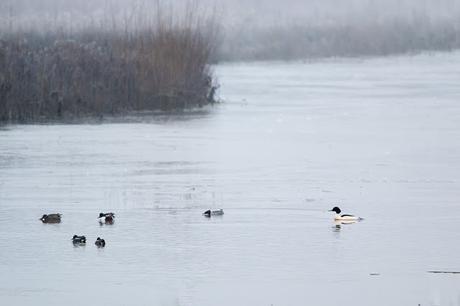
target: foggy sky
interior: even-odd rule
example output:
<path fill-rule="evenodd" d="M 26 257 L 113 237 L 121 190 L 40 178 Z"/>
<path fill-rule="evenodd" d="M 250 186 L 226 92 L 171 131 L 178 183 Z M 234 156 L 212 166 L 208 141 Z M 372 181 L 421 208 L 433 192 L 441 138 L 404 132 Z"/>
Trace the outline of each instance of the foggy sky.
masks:
<path fill-rule="evenodd" d="M 458 24 L 460 17 L 460 0 L 283 0 L 235 0 L 231 1 L 219 0 L 202 0 L 196 1 L 202 9 L 210 11 L 216 9 L 224 26 L 230 26 L 242 24 L 270 25 L 284 23 L 298 23 L 312 25 L 345 24 L 370 21 L 380 23 L 397 18 L 410 21 L 420 17 L 427 18 L 432 22 L 450 22 Z M 0 0 L 0 26 L 4 27 L 12 24 L 16 26 L 56 25 L 63 26 L 85 24 L 92 22 L 96 24 L 112 22 L 115 16 L 118 20 L 137 10 L 147 14 L 151 11 L 158 1 L 138 0 L 104 0 L 100 1 L 88 0 Z M 162 0 L 163 5 L 183 6 L 186 1 Z"/>

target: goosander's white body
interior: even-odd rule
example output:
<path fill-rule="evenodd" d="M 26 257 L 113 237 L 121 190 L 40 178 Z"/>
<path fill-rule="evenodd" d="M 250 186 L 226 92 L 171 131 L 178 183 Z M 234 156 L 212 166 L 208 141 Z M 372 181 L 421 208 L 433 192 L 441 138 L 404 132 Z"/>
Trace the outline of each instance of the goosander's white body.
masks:
<path fill-rule="evenodd" d="M 356 221 L 360 220 L 360 218 L 353 215 L 344 215 L 336 214 L 334 220 L 339 221 Z"/>

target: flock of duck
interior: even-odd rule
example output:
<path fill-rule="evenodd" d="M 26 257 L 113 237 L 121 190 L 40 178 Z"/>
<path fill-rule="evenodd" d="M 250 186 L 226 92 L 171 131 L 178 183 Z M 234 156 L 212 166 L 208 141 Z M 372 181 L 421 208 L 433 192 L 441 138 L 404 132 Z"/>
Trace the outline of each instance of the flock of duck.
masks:
<path fill-rule="evenodd" d="M 58 213 L 54 213 L 52 214 L 45 214 L 39 219 L 44 223 L 48 223 L 53 224 L 61 222 L 62 215 Z M 101 224 L 113 224 L 115 216 L 111 211 L 110 213 L 100 213 L 98 219 Z M 86 237 L 84 236 L 74 235 L 71 239 L 74 245 L 86 245 Z M 97 237 L 96 242 L 95 240 L 95 245 L 100 248 L 105 247 L 106 243 L 104 239 Z"/>
<path fill-rule="evenodd" d="M 363 218 L 348 214 L 341 214 L 341 209 L 338 207 L 333 207 L 330 211 L 335 213 L 334 220 L 338 222 L 345 223 L 354 223 L 363 220 Z M 45 214 L 39 219 L 44 223 L 61 223 L 61 214 L 57 213 L 51 214 Z M 115 218 L 115 214 L 111 212 L 107 213 L 100 213 L 98 219 L 101 224 L 113 224 Z M 202 215 L 208 218 L 211 218 L 211 216 L 221 216 L 225 214 L 222 208 L 218 210 L 206 210 Z M 84 236 L 74 235 L 71 239 L 74 245 L 86 245 L 86 237 Z M 106 243 L 104 239 L 97 237 L 95 245 L 100 248 L 105 247 Z"/>

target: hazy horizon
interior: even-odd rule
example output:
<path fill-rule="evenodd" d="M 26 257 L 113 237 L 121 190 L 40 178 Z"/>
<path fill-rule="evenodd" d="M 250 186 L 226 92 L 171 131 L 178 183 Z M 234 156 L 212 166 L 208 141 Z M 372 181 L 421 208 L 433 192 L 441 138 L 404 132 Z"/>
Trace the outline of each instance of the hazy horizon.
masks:
<path fill-rule="evenodd" d="M 300 23 L 314 26 L 321 25 L 366 23 L 370 22 L 377 23 L 389 22 L 395 19 L 414 21 L 418 18 L 428 18 L 432 23 L 443 22 L 451 22 L 459 27 L 460 7 L 460 2 L 455 0 L 400 0 L 379 1 L 367 0 L 347 0 L 343 1 L 335 0 L 288 0 L 283 2 L 252 0 L 248 1 L 236 0 L 231 3 L 221 0 L 213 0 L 180 2 L 171 0 L 163 1 L 143 1 L 109 0 L 98 3 L 88 0 L 73 2 L 61 0 L 3 0 L 0 4 L 0 25 L 6 26 L 10 23 L 17 26 L 44 24 L 51 25 L 56 24 L 60 26 L 69 25 L 85 24 L 89 21 L 99 25 L 104 22 L 112 23 L 114 18 L 121 22 L 135 11 L 148 15 L 150 9 L 153 13 L 158 3 L 167 8 L 194 5 L 205 11 L 211 12 L 216 11 L 223 25 L 227 27 L 243 24 L 268 25 Z"/>

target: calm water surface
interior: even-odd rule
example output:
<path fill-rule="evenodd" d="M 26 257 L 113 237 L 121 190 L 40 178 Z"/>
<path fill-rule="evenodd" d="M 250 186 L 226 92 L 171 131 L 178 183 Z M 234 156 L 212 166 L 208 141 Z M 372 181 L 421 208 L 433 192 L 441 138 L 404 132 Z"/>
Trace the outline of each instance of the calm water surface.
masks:
<path fill-rule="evenodd" d="M 0 305 L 209 305 L 383 305 L 460 305 L 460 275 L 426 273 L 430 270 L 460 270 L 460 53 L 362 60 L 346 59 L 308 63 L 257 63 L 218 66 L 217 70 L 225 103 L 205 111 L 126 123 L 6 126 L 0 132 Z M 366 218 L 363 222 L 336 228 L 327 209 L 337 206 Z M 46 225 L 37 220 L 41 214 L 58 211 L 64 215 L 62 224 Z M 95 219 L 100 211 L 114 211 L 117 218 L 113 226 L 100 226 Z M 208 208 L 224 208 L 225 216 L 207 219 L 200 214 Z M 74 247 L 69 239 L 75 234 L 87 235 L 87 247 Z M 106 239 L 106 249 L 97 249 L 93 243 L 98 235 Z"/>

